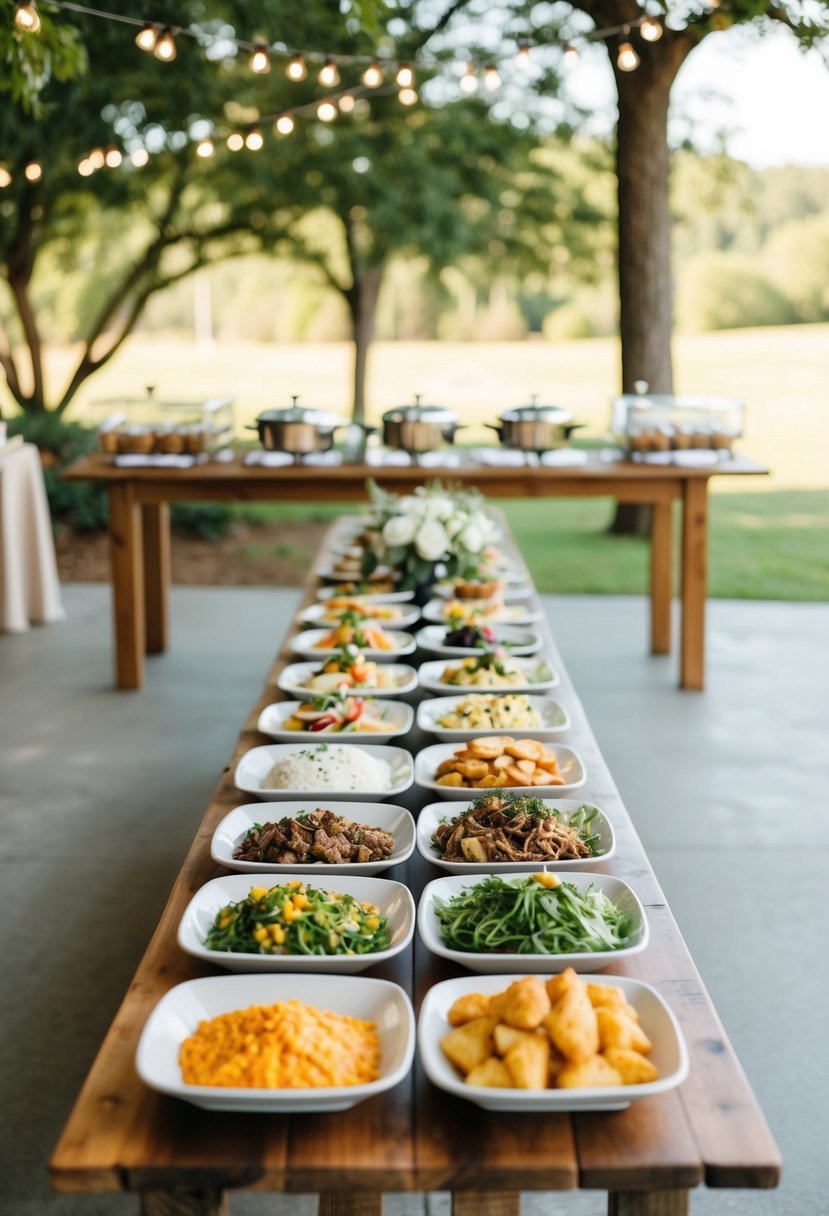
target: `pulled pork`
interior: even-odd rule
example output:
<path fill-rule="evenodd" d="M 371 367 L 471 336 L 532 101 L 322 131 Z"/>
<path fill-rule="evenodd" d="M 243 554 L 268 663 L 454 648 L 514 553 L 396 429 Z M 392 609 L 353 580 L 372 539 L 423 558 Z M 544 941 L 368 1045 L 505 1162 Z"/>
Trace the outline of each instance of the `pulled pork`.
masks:
<path fill-rule="evenodd" d="M 482 863 L 491 862 L 543 862 L 587 858 L 592 856 L 592 850 L 575 829 L 564 823 L 537 798 L 506 797 L 500 794 L 492 794 L 476 799 L 469 811 L 448 823 L 440 824 L 433 833 L 432 841 L 445 861 Z"/>
<path fill-rule="evenodd" d="M 234 851 L 233 857 L 239 860 L 283 864 L 295 864 L 313 862 L 332 864 L 373 862 L 387 859 L 394 851 L 394 839 L 391 834 L 375 827 L 359 824 L 338 816 L 329 810 L 318 808 L 295 818 L 285 818 L 275 823 L 271 822 L 253 827 Z"/>

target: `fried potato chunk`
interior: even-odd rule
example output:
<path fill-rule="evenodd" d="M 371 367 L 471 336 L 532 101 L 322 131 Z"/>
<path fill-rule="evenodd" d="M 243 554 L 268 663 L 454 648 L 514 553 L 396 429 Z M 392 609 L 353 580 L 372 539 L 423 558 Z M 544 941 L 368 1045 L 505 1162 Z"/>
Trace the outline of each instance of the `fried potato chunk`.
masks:
<path fill-rule="evenodd" d="M 522 1030 L 534 1030 L 539 1026 L 550 1011 L 550 1001 L 542 982 L 534 977 L 527 977 L 512 983 L 506 991 L 491 997 L 491 1013 L 514 1028 Z"/>
<path fill-rule="evenodd" d="M 554 1044 L 569 1062 L 577 1064 L 588 1059 L 599 1052 L 599 1035 L 596 1010 L 592 1007 L 584 985 L 576 984 L 568 990 L 544 1019 L 543 1024 Z"/>
<path fill-rule="evenodd" d="M 580 982 L 578 975 L 572 967 L 568 967 L 563 972 L 548 979 L 545 986 L 549 998 L 553 1007 L 571 988 L 579 986 Z"/>
<path fill-rule="evenodd" d="M 494 1047 L 493 1032 L 497 1021 L 496 1017 L 484 1016 L 470 1021 L 449 1032 L 440 1040 L 440 1044 L 447 1058 L 462 1072 L 466 1075 L 492 1055 Z"/>
<path fill-rule="evenodd" d="M 649 1054 L 652 1044 L 637 1022 L 633 1021 L 622 1009 L 601 1007 L 594 1011 L 597 1019 L 600 1046 L 602 1050 L 614 1047 L 636 1051 L 645 1054 Z"/>
<path fill-rule="evenodd" d="M 536 1032 L 520 1030 L 501 1022 L 495 1028 L 494 1035 L 495 1049 L 499 1056 L 503 1056 L 526 1037 L 536 1037 Z"/>
<path fill-rule="evenodd" d="M 622 989 L 611 985 L 604 985 L 592 983 L 587 983 L 588 995 L 594 1008 L 607 1007 L 620 1008 L 634 1021 L 639 1021 L 639 1015 L 633 1006 L 629 1004 Z"/>
<path fill-rule="evenodd" d="M 556 1083 L 558 1088 L 593 1088 L 609 1086 L 620 1086 L 624 1084 L 622 1074 L 601 1055 L 595 1055 L 579 1063 L 569 1063 L 557 1073 Z"/>
<path fill-rule="evenodd" d="M 611 1047 L 603 1053 L 604 1057 L 620 1074 L 625 1085 L 644 1084 L 658 1079 L 659 1073 L 655 1065 L 648 1059 L 637 1051 Z"/>
<path fill-rule="evenodd" d="M 514 1086 L 523 1089 L 538 1090 L 547 1088 L 549 1072 L 550 1040 L 544 1035 L 528 1035 L 508 1051 L 503 1061 L 511 1077 Z"/>
<path fill-rule="evenodd" d="M 437 784 L 453 787 L 459 787 L 464 784 L 462 775 L 457 772 L 448 772 L 438 777 L 436 783 Z"/>
<path fill-rule="evenodd" d="M 467 1084 L 493 1088 L 512 1088 L 514 1084 L 510 1073 L 503 1061 L 493 1055 L 468 1073 L 465 1079 Z"/>
<path fill-rule="evenodd" d="M 490 1015 L 490 997 L 483 994 L 471 993 L 459 997 L 450 1008 L 447 1016 L 450 1024 L 454 1027 L 459 1026 L 476 1019 Z"/>

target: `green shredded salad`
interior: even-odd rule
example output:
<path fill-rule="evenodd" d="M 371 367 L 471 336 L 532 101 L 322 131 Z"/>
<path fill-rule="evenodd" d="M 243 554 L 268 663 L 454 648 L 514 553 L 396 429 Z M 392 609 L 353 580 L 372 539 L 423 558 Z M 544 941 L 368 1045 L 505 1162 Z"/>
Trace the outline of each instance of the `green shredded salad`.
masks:
<path fill-rule="evenodd" d="M 445 900 L 436 897 L 434 903 L 444 945 L 457 951 L 484 953 L 546 954 L 553 955 L 621 949 L 628 944 L 634 925 L 633 918 L 622 911 L 600 891 L 591 885 L 583 892 L 570 882 L 558 881 L 553 875 L 542 874 L 508 881 L 493 875 Z"/>
<path fill-rule="evenodd" d="M 385 950 L 390 944 L 391 938 L 387 919 L 374 904 L 358 902 L 352 895 L 317 889 L 297 880 L 270 888 L 252 887 L 246 899 L 228 904 L 217 914 L 204 942 L 209 949 L 239 953 L 286 955 L 359 955 Z"/>

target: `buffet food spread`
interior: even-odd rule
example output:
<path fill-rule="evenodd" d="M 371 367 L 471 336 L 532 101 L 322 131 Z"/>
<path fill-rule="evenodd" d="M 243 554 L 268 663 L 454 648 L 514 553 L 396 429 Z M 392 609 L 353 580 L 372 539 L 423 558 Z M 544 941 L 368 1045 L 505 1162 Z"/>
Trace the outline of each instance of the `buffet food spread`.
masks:
<path fill-rule="evenodd" d="M 417 1031 L 421 1061 L 434 1084 L 485 1108 L 500 1100 L 517 1109 L 615 1109 L 682 1084 L 688 1065 L 683 1036 L 662 996 L 583 980 L 579 976 L 648 948 L 646 909 L 630 885 L 594 867 L 614 853 L 613 825 L 592 801 L 566 798 L 591 777 L 580 755 L 559 738 L 570 722 L 565 709 L 537 691 L 556 686 L 555 660 L 532 629 L 493 625 L 502 620 L 532 621 L 527 577 L 502 548 L 497 526 L 480 494 L 434 484 L 401 499 L 372 489 L 369 515 L 354 521 L 338 551 L 318 572 L 319 601 L 301 612 L 290 650 L 317 660 L 284 668 L 279 686 L 303 699 L 265 706 L 258 727 L 280 742 L 246 750 L 235 767 L 234 784 L 249 798 L 216 827 L 212 855 L 235 874 L 213 879 L 195 892 L 179 926 L 178 942 L 186 952 L 238 974 L 201 980 L 212 1016 L 186 1015 L 170 991 L 148 1021 L 138 1048 L 139 1070 L 147 1083 L 171 1092 L 147 1063 L 151 1043 L 165 1033 L 177 1036 L 175 1094 L 196 1105 L 257 1110 L 308 1110 L 307 1090 L 321 1089 L 348 1107 L 399 1072 L 415 1051 L 415 1023 L 406 991 L 378 990 L 366 1017 L 355 1017 L 350 995 L 353 973 L 407 948 L 415 928 L 415 907 L 408 889 L 382 873 L 410 855 L 415 843 L 433 871 L 416 909 L 418 946 L 484 978 L 443 1007 L 437 984 Z M 291 999 L 251 1003 L 248 973 L 298 970 Z M 413 783 L 445 801 L 425 808 L 417 826 L 407 806 L 387 806 Z M 428 603 L 446 605 L 414 636 L 396 627 L 416 621 Z M 401 1005 L 412 1015 L 397 1019 L 393 1048 L 377 1029 Z M 341 980 L 328 986 L 324 1006 L 313 1000 L 313 977 L 326 973 Z M 419 699 L 418 728 L 411 707 L 395 696 Z M 506 615 L 507 594 L 526 611 Z M 394 737 L 395 746 L 376 745 L 377 736 Z M 492 992 L 492 977 L 513 976 Z M 405 653 L 413 666 L 394 662 Z"/>

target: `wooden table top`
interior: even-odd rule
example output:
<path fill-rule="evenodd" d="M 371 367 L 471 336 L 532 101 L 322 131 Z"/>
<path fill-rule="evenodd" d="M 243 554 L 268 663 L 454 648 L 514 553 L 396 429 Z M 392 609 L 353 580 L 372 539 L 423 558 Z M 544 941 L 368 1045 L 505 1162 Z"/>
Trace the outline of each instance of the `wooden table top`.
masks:
<path fill-rule="evenodd" d="M 305 486 L 323 483 L 346 491 L 356 486 L 363 494 L 366 480 L 370 478 L 398 490 L 436 478 L 465 482 L 473 481 L 490 495 L 507 492 L 518 482 L 527 496 L 543 492 L 543 488 L 561 481 L 623 480 L 644 483 L 671 480 L 706 480 L 712 476 L 767 475 L 766 468 L 740 455 L 713 466 L 689 467 L 673 465 L 650 465 L 624 460 L 604 460 L 597 451 L 589 451 L 586 465 L 554 467 L 518 466 L 496 467 L 478 464 L 463 464 L 459 467 L 375 466 L 364 464 L 346 464 L 327 466 L 293 465 L 276 468 L 243 464 L 245 452 L 237 452 L 231 461 L 210 460 L 184 469 L 153 466 L 119 467 L 107 456 L 97 453 L 82 457 L 62 474 L 69 480 L 94 480 L 109 483 L 127 482 L 175 485 L 215 483 L 227 486 L 275 482 Z"/>
<path fill-rule="evenodd" d="M 627 1191 L 708 1186 L 757 1188 L 776 1186 L 782 1165 L 774 1141 L 682 939 L 545 624 L 540 627 L 562 682 L 556 693 L 573 721 L 565 740 L 580 752 L 589 775 L 583 796 L 607 812 L 617 834 L 617 855 L 595 868 L 629 881 L 646 908 L 651 940 L 645 952 L 609 969 L 651 982 L 671 1005 L 684 1031 L 691 1060 L 689 1077 L 679 1089 L 611 1114 L 513 1116 L 492 1114 L 435 1089 L 416 1066 L 409 1078 L 392 1091 L 343 1113 L 311 1116 L 244 1115 L 207 1112 L 146 1089 L 134 1069 L 135 1048 L 146 1018 L 161 996 L 177 982 L 218 971 L 185 955 L 175 943 L 179 920 L 194 891 L 223 870 L 210 859 L 210 838 L 221 817 L 245 800 L 233 786 L 234 765 L 247 749 L 269 741 L 255 730 L 260 709 L 282 696 L 274 685 L 281 668 L 292 659 L 285 643 L 244 726 L 175 884 L 155 934 L 81 1092 L 51 1161 L 52 1186 L 65 1193 L 204 1187 L 318 1192 L 562 1190 L 577 1187 Z M 365 972 L 401 983 L 417 1003 L 433 982 L 464 972 L 428 954 L 419 943 L 388 964 Z M 385 874 L 408 884 L 416 895 L 436 872 L 417 856 Z M 397 800 L 416 811 L 434 795 L 411 791 Z M 320 555 L 327 560 L 342 519 L 330 531 Z M 310 575 L 303 604 L 314 602 L 316 579 Z M 427 740 L 415 734 L 406 742 L 415 753 Z"/>

